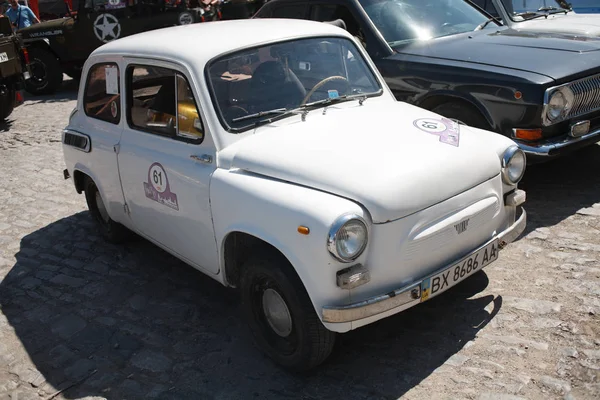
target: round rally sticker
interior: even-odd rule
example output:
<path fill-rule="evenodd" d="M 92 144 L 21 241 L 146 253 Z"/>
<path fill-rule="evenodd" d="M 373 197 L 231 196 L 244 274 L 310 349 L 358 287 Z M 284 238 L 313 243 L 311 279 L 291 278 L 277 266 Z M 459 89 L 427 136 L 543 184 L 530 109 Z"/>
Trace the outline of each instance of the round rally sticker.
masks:
<path fill-rule="evenodd" d="M 440 142 L 459 147 L 460 130 L 458 123 L 450 119 L 441 117 L 441 119 L 431 118 L 424 118 L 418 119 L 413 122 L 414 126 L 421 130 L 430 134 L 438 136 Z"/>
<path fill-rule="evenodd" d="M 112 117 L 115 118 L 117 117 L 118 109 L 117 105 L 115 101 L 112 101 L 110 106 L 111 112 Z"/>
<path fill-rule="evenodd" d="M 151 185 L 157 192 L 162 193 L 166 190 L 167 185 L 166 184 L 166 172 L 160 164 L 156 164 L 151 167 L 150 173 Z"/>

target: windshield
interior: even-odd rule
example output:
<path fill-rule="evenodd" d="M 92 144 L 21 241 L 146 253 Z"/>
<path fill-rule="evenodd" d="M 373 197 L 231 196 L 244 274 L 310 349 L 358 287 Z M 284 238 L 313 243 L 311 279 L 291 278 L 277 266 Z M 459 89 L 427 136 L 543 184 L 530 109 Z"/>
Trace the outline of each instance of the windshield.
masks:
<path fill-rule="evenodd" d="M 359 0 L 365 11 L 388 43 L 393 46 L 405 42 L 416 40 L 424 40 L 472 31 L 479 26 L 487 21 L 488 17 L 464 0 Z M 486 28 L 498 26 L 494 23 L 488 23 Z"/>
<path fill-rule="evenodd" d="M 341 101 L 346 96 L 378 94 L 382 87 L 352 41 L 342 38 L 312 38 L 276 43 L 236 52 L 219 58 L 211 62 L 207 68 L 208 79 L 213 93 L 213 103 L 226 129 L 235 132 L 251 128 L 266 118 L 262 115 L 267 115 L 271 118 L 284 115 L 284 111 L 294 109 L 305 105 L 327 99 Z M 317 105 L 325 108 L 326 103 Z"/>
<path fill-rule="evenodd" d="M 568 1 L 562 0 L 500 0 L 503 4 L 511 19 L 516 22 L 522 21 L 550 13 L 570 11 L 572 6 L 577 2 L 572 0 Z M 589 0 L 589 3 L 598 2 L 598 0 Z M 586 3 L 587 0 L 580 0 L 581 3 Z M 490 2 L 492 0 L 486 0 Z"/>

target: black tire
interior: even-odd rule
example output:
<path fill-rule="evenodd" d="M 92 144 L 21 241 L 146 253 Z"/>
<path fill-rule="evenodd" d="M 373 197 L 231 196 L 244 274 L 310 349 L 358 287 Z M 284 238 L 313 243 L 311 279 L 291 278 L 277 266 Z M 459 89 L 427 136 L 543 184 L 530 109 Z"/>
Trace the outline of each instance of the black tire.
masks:
<path fill-rule="evenodd" d="M 240 285 L 242 309 L 253 337 L 255 345 L 269 357 L 284 368 L 294 371 L 306 371 L 322 363 L 331 353 L 335 343 L 336 333 L 326 329 L 319 319 L 301 281 L 287 260 L 281 256 L 274 254 L 269 254 L 259 257 L 253 257 L 244 264 L 241 275 Z M 267 320 L 263 306 L 263 295 L 267 289 L 272 289 L 283 299 L 291 317 L 291 329 L 287 337 L 277 333 Z"/>
<path fill-rule="evenodd" d="M 124 226 L 112 220 L 106 211 L 97 187 L 92 179 L 86 177 L 84 184 L 84 191 L 86 200 L 90 213 L 98 225 L 104 238 L 111 243 L 122 243 L 127 241 L 132 237 L 132 232 Z M 98 203 L 98 199 L 102 202 L 101 204 Z"/>
<path fill-rule="evenodd" d="M 31 75 L 30 79 L 25 81 L 25 89 L 31 94 L 35 95 L 52 94 L 62 85 L 63 79 L 63 72 L 59 60 L 49 50 L 39 47 L 34 47 L 28 50 L 30 59 Z"/>
<path fill-rule="evenodd" d="M 5 95 L 0 97 L 0 121 L 4 121 L 10 116 L 13 111 L 15 107 L 16 101 L 15 94 L 16 96 L 15 90 L 11 89 L 8 89 Z"/>
<path fill-rule="evenodd" d="M 471 106 L 462 103 L 454 102 L 449 102 L 437 106 L 432 109 L 433 112 L 441 115 L 447 118 L 456 120 L 466 125 L 481 129 L 492 130 L 491 126 L 478 110 Z"/>

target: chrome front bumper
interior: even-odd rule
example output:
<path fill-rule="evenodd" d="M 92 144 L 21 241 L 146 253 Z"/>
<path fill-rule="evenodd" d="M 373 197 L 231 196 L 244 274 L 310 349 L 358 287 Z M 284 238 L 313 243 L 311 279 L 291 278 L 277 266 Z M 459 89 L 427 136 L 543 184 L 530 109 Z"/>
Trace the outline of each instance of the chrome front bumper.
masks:
<path fill-rule="evenodd" d="M 412 284 L 393 291 L 358 302 L 342 306 L 323 306 L 322 311 L 323 321 L 329 323 L 339 323 L 356 321 L 366 318 L 404 306 L 412 302 L 417 302 L 421 297 L 421 285 L 424 280 L 455 264 L 458 260 L 447 265 L 430 275 Z M 526 211 L 521 207 L 521 214 L 514 224 L 494 237 L 490 240 L 461 259 L 465 258 L 481 249 L 489 244 L 498 238 L 500 249 L 515 240 L 524 230 L 526 226 Z"/>
<path fill-rule="evenodd" d="M 596 142 L 600 141 L 600 129 L 598 129 L 579 137 L 573 137 L 568 135 L 560 140 L 554 141 L 550 140 L 536 145 L 525 142 L 512 138 L 525 153 L 529 156 L 548 158 L 548 157 L 557 156 L 564 152 L 574 150 Z"/>

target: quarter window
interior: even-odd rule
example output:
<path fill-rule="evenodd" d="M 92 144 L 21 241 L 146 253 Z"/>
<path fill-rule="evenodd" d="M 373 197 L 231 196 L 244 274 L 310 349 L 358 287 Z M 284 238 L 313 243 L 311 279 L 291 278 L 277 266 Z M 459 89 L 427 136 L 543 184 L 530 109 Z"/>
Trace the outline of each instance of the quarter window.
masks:
<path fill-rule="evenodd" d="M 144 66 L 133 66 L 128 69 L 128 121 L 131 127 L 150 133 L 174 138 L 180 140 L 198 143 L 204 139 L 204 129 L 193 93 L 188 81 L 181 73 L 167 68 Z"/>
<path fill-rule="evenodd" d="M 117 65 L 113 63 L 104 63 L 92 66 L 89 71 L 84 94 L 84 109 L 87 116 L 115 124 L 120 122 L 121 107 L 120 102 L 120 85 L 119 70 Z"/>

